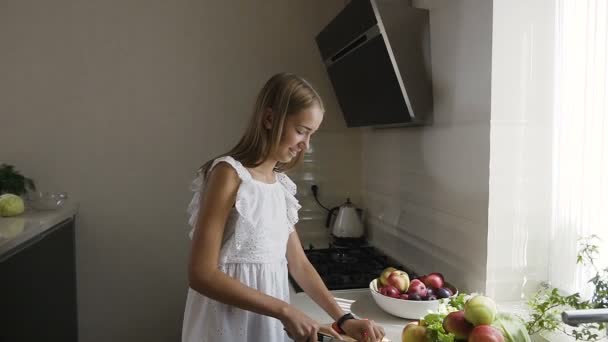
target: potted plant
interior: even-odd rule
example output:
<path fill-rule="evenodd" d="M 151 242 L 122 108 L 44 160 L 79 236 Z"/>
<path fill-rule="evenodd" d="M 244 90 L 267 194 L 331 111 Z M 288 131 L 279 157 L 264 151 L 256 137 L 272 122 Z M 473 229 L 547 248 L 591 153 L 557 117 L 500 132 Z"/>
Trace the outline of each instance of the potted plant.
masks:
<path fill-rule="evenodd" d="M 24 176 L 16 170 L 14 166 L 6 164 L 0 164 L 0 195 L 7 193 L 18 195 L 26 195 L 29 190 L 33 191 L 36 190 L 35 184 L 33 180 Z"/>

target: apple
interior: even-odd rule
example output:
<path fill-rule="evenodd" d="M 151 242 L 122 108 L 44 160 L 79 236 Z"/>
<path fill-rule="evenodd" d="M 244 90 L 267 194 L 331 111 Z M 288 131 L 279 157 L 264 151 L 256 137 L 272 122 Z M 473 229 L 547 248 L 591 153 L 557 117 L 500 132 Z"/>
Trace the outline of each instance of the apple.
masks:
<path fill-rule="evenodd" d="M 408 288 L 410 284 L 410 280 L 408 275 L 405 271 L 396 270 L 389 274 L 387 281 L 388 284 L 393 286 L 397 288 L 401 292 L 405 292 Z"/>
<path fill-rule="evenodd" d="M 387 280 L 389 276 L 393 271 L 397 271 L 397 269 L 393 267 L 386 267 L 382 272 L 379 278 L 378 278 L 381 285 L 384 286 L 388 285 L 388 284 Z"/>
<path fill-rule="evenodd" d="M 386 294 L 384 295 L 395 298 L 399 298 L 401 294 L 401 292 L 395 287 L 391 285 L 388 285 L 384 287 L 383 288 Z"/>
<path fill-rule="evenodd" d="M 423 326 L 419 325 L 417 322 L 413 322 L 406 325 L 402 331 L 402 342 L 431 342 L 430 338 L 427 335 L 427 329 Z"/>
<path fill-rule="evenodd" d="M 423 282 L 419 280 L 415 279 L 410 283 L 410 284 L 407 291 L 408 295 L 416 294 L 420 296 L 421 297 L 426 297 L 427 293 L 427 289 Z"/>
<path fill-rule="evenodd" d="M 427 287 L 434 288 L 440 288 L 444 286 L 444 278 L 442 274 L 438 273 L 432 273 L 430 274 L 425 276 L 423 282 Z"/>
<path fill-rule="evenodd" d="M 408 300 L 409 299 L 409 295 L 405 293 L 401 294 L 399 298 L 404 300 Z"/>
<path fill-rule="evenodd" d="M 456 339 L 467 339 L 472 330 L 473 330 L 474 326 L 466 320 L 464 314 L 463 310 L 449 313 L 443 320 L 443 327 L 446 331 L 455 335 Z"/>
<path fill-rule="evenodd" d="M 497 329 L 489 325 L 479 325 L 474 328 L 471 332 L 468 338 L 467 342 L 503 342 L 505 341 L 504 337 L 501 332 Z"/>
<path fill-rule="evenodd" d="M 495 302 L 491 298 L 480 295 L 477 295 L 465 303 L 464 311 L 464 315 L 467 321 L 471 323 L 476 326 L 481 325 L 486 325 L 491 324 L 494 320 L 496 316 L 497 310 Z"/>

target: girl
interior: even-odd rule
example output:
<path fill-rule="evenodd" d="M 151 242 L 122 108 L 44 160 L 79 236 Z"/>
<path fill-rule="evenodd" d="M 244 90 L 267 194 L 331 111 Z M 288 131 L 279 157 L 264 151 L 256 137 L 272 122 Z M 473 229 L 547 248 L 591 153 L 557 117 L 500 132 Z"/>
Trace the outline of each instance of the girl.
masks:
<path fill-rule="evenodd" d="M 297 341 L 317 341 L 317 332 L 321 331 L 339 338 L 337 332 L 330 327 L 323 327 L 289 303 L 288 272 L 314 301 L 320 305 L 338 324 L 333 326 L 360 341 L 379 341 L 384 335 L 383 330 L 372 321 L 354 319 L 352 315 L 343 312 L 305 255 L 294 226 L 298 219 L 299 202 L 295 197 L 297 187 L 283 172 L 295 166 L 309 147 L 310 137 L 318 128 L 323 118 L 323 104 L 318 94 L 306 81 L 294 75 L 283 73 L 272 77 L 259 93 L 252 118 L 244 135 L 236 146 L 226 154 L 203 165 L 193 183 L 194 196 L 189 207 L 192 244 L 189 266 L 189 288 L 181 337 L 183 342 L 210 342 L 215 341 L 236 342 L 285 341 L 287 336 Z"/>

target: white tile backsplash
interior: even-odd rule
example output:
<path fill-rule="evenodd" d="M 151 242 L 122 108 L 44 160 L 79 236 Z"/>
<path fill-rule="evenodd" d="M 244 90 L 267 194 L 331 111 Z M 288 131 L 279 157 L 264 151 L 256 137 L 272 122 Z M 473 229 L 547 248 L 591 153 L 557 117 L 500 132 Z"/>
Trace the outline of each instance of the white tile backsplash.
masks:
<path fill-rule="evenodd" d="M 362 133 L 362 168 L 363 186 L 362 193 L 372 242 L 402 263 L 420 273 L 443 272 L 446 278 L 467 291 L 485 291 L 487 248 L 487 224 L 490 128 L 490 94 L 492 2 L 481 0 L 459 0 L 446 2 L 416 1 L 417 6 L 430 8 L 432 61 L 435 103 L 434 122 L 431 126 L 389 129 L 364 129 Z"/>

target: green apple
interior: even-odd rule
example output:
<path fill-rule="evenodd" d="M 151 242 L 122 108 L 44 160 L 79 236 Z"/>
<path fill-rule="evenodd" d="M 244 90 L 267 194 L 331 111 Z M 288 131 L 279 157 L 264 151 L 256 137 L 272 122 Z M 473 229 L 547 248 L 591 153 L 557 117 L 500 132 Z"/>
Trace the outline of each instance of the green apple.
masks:
<path fill-rule="evenodd" d="M 430 338 L 427 335 L 427 330 L 425 326 L 419 325 L 416 321 L 411 323 L 407 324 L 404 328 L 402 332 L 402 342 L 431 342 Z"/>
<path fill-rule="evenodd" d="M 497 310 L 495 302 L 491 298 L 480 295 L 474 297 L 465 303 L 464 312 L 464 316 L 467 321 L 471 323 L 475 326 L 482 325 L 487 325 L 492 324 L 496 316 Z"/>
<path fill-rule="evenodd" d="M 386 267 L 382 272 L 379 278 L 380 283 L 378 287 L 384 286 L 388 285 L 387 279 L 392 272 L 397 270 L 396 268 L 392 267 Z"/>

